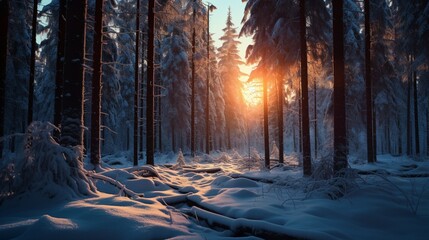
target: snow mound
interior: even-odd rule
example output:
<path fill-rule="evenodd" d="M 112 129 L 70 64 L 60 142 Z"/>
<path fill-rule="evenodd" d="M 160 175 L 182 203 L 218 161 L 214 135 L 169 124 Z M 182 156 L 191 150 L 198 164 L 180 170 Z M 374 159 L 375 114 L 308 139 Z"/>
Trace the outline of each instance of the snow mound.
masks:
<path fill-rule="evenodd" d="M 214 185 L 225 188 L 248 188 L 259 187 L 259 185 L 254 181 L 248 179 L 242 178 L 240 178 L 234 179 L 228 176 L 221 176 L 217 178 L 212 182 L 212 185 Z"/>

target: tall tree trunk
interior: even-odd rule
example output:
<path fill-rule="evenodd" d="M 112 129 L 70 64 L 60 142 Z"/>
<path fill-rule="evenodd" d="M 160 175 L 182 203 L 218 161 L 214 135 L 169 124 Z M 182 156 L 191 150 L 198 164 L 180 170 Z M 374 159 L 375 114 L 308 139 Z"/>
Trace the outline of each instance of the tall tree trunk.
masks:
<path fill-rule="evenodd" d="M 104 0 L 96 0 L 95 11 L 94 37 L 93 44 L 93 62 L 92 89 L 92 93 L 91 110 L 92 108 L 91 117 L 91 163 L 94 165 L 100 165 L 101 163 L 100 133 L 101 117 L 101 100 L 102 78 L 102 63 L 101 65 L 102 57 L 103 29 L 103 18 Z"/>
<path fill-rule="evenodd" d="M 136 7 L 136 28 L 135 47 L 135 51 L 134 82 L 134 127 L 133 136 L 134 140 L 133 147 L 133 165 L 136 166 L 138 165 L 138 144 L 139 136 L 138 138 L 139 128 L 139 105 L 140 95 L 139 97 L 140 92 L 139 85 L 140 87 L 139 80 L 139 62 L 140 64 L 139 58 L 140 50 L 139 52 L 140 38 L 140 0 L 137 0 Z"/>
<path fill-rule="evenodd" d="M 193 12 L 192 41 L 192 63 L 191 68 L 192 66 L 191 87 L 191 139 L 191 156 L 195 158 L 195 150 L 196 152 L 195 145 L 195 70 L 196 72 L 195 68 L 196 40 L 196 33 L 195 26 L 196 22 L 195 18 L 196 18 L 195 0 L 193 2 Z"/>
<path fill-rule="evenodd" d="M 302 101 L 301 88 L 299 85 L 298 90 L 298 145 L 299 153 L 302 153 Z"/>
<path fill-rule="evenodd" d="M 33 4 L 32 25 L 31 46 L 30 65 L 30 70 L 28 86 L 28 107 L 27 120 L 27 124 L 30 124 L 33 120 L 33 113 L 34 97 L 34 93 L 35 71 L 36 55 L 37 45 L 36 41 L 37 33 L 37 29 L 38 21 L 37 23 L 38 9 L 38 0 L 33 0 Z"/>
<path fill-rule="evenodd" d="M 398 132 L 398 140 L 397 138 L 398 144 L 398 155 L 401 156 L 402 154 L 402 129 L 400 125 L 401 120 L 400 122 L 399 114 L 397 114 L 396 119 L 397 126 Z"/>
<path fill-rule="evenodd" d="M 390 119 L 386 120 L 388 121 L 387 126 L 387 148 L 388 148 L 387 150 L 389 154 L 392 154 L 391 145 L 392 144 L 391 141 L 390 123 Z"/>
<path fill-rule="evenodd" d="M 307 57 L 306 30 L 306 7 L 305 0 L 300 0 L 300 35 L 301 63 L 301 78 L 302 100 L 302 134 L 303 156 L 303 168 L 304 176 L 310 176 L 312 171 L 311 168 L 311 153 L 309 120 L 308 97 L 308 80 Z"/>
<path fill-rule="evenodd" d="M 377 159 L 377 120 L 376 115 L 377 117 L 377 112 L 375 108 L 373 108 L 373 117 L 372 121 L 373 125 L 373 136 L 374 152 L 374 160 L 376 163 Z M 373 103 L 374 105 L 374 102 Z"/>
<path fill-rule="evenodd" d="M 210 30 L 209 32 L 210 26 L 210 7 L 208 4 L 207 15 L 207 47 L 207 72 L 206 93 L 206 115 L 205 113 L 206 132 L 205 136 L 206 154 L 210 154 Z"/>
<path fill-rule="evenodd" d="M 264 120 L 263 124 L 264 128 L 264 140 L 265 164 L 265 168 L 269 169 L 270 167 L 270 157 L 269 140 L 269 136 L 268 117 L 268 100 L 267 81 L 268 81 L 265 77 L 263 80 L 263 97 L 264 113 L 263 120 Z"/>
<path fill-rule="evenodd" d="M 429 98 L 428 100 L 428 106 L 426 108 L 426 156 L 429 156 Z M 1 133 L 0 135 L 1 137 Z"/>
<path fill-rule="evenodd" d="M 284 128 L 283 124 L 284 120 L 283 114 L 284 91 L 283 84 L 283 75 L 279 75 L 278 77 L 277 92 L 278 90 L 277 96 L 278 94 L 278 109 L 277 113 L 278 127 L 278 131 L 279 151 L 279 163 L 284 163 L 284 133 L 283 135 Z"/>
<path fill-rule="evenodd" d="M 144 144 L 143 133 L 144 125 L 143 127 L 144 111 L 144 83 L 145 69 L 143 64 L 141 70 L 140 91 L 140 104 L 139 131 L 139 147 L 140 157 L 143 158 L 143 152 Z M 146 60 L 146 51 L 145 38 L 143 33 L 141 43 L 142 43 L 141 50 L 142 54 L 141 59 L 143 63 L 145 58 Z"/>
<path fill-rule="evenodd" d="M 407 144 L 407 148 L 406 150 L 407 156 L 411 156 L 412 152 L 412 147 L 411 128 L 411 80 L 412 82 L 411 77 L 412 76 L 408 75 L 407 90 L 407 141 L 406 139 Z"/>
<path fill-rule="evenodd" d="M 147 80 L 147 92 L 146 125 L 146 146 L 147 164 L 154 165 L 154 80 L 154 54 L 155 20 L 155 0 L 149 0 L 148 7 L 148 52 Z"/>
<path fill-rule="evenodd" d="M 371 34 L 370 23 L 370 0 L 364 0 L 365 20 L 365 64 L 366 100 L 366 108 L 367 130 L 367 158 L 369 163 L 375 162 L 374 152 L 373 133 L 373 127 L 372 122 L 373 124 L 372 118 L 373 120 L 372 112 L 373 114 L 372 105 L 372 90 L 371 67 L 371 37 L 370 32 Z"/>
<path fill-rule="evenodd" d="M 315 85 L 313 86 L 314 92 L 314 100 L 313 98 L 314 104 L 313 102 L 314 106 L 314 148 L 315 154 L 314 152 L 315 159 L 317 159 L 318 147 L 318 129 L 317 120 L 318 122 L 317 113 L 317 87 L 316 80 L 315 78 L 313 84 Z"/>
<path fill-rule="evenodd" d="M 419 129 L 419 125 L 418 106 L 418 97 L 417 78 L 417 73 L 415 70 L 413 74 L 414 93 L 414 117 L 415 125 L 414 123 L 415 129 L 415 145 L 416 157 L 419 157 L 420 155 L 420 148 Z"/>
<path fill-rule="evenodd" d="M 64 75 L 63 113 L 62 115 L 61 130 L 61 144 L 65 146 L 83 146 L 84 104 L 84 68 L 86 28 L 86 14 L 87 0 L 67 0 L 67 14 L 65 46 Z"/>
<path fill-rule="evenodd" d="M 56 70 L 55 83 L 55 91 L 54 114 L 54 125 L 59 129 L 61 128 L 62 106 L 63 93 L 64 75 L 63 77 L 64 65 L 65 38 L 66 28 L 66 1 L 59 1 L 59 16 L 58 20 L 57 49 Z M 58 140 L 60 137 L 60 132 L 55 130 L 54 135 Z"/>
<path fill-rule="evenodd" d="M 347 159 L 347 149 L 346 126 L 345 98 L 344 55 L 344 33 L 343 26 L 344 28 L 343 19 L 343 0 L 333 0 L 333 37 L 334 53 L 333 51 L 334 59 L 334 172 L 338 172 L 347 167 L 348 164 Z"/>
<path fill-rule="evenodd" d="M 9 0 L 0 0 L 0 32 L 3 34 L 0 34 L 0 138 L 5 136 L 5 128 L 4 124 L 5 116 L 5 102 L 6 88 L 7 66 L 8 44 L 8 33 L 9 11 Z M 3 154 L 4 141 L 0 141 L 0 160 Z"/>
<path fill-rule="evenodd" d="M 176 137 L 175 128 L 174 124 L 172 124 L 172 128 L 171 132 L 172 134 L 171 139 L 172 151 L 175 152 L 176 152 L 176 142 L 175 135 Z"/>

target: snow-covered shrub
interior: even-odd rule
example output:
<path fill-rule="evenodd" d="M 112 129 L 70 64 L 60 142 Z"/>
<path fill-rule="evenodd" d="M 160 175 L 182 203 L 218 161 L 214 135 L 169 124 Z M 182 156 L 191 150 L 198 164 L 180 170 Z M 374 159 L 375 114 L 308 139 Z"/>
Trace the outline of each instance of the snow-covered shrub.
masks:
<path fill-rule="evenodd" d="M 313 173 L 306 187 L 307 197 L 317 195 L 325 196 L 331 199 L 337 199 L 342 197 L 348 194 L 353 191 L 359 187 L 357 180 L 359 176 L 356 171 L 350 168 L 344 169 L 336 174 L 333 170 L 333 158 L 332 154 L 322 157 L 321 159 L 315 166 Z"/>
<path fill-rule="evenodd" d="M 235 160 L 240 159 L 242 159 L 242 156 L 238 153 L 236 149 L 233 149 L 232 151 L 231 158 Z"/>
<path fill-rule="evenodd" d="M 226 152 L 222 152 L 219 158 L 216 159 L 216 162 L 227 162 L 231 160 L 231 158 Z"/>
<path fill-rule="evenodd" d="M 271 159 L 279 159 L 279 150 L 275 142 L 273 140 L 272 144 L 270 156 Z"/>
<path fill-rule="evenodd" d="M 52 138 L 52 132 L 55 128 L 51 123 L 34 122 L 27 128 L 24 157 L 16 160 L 13 173 L 9 178 L 15 178 L 10 186 L 10 196 L 18 196 L 35 193 L 39 193 L 50 198 L 59 197 L 68 199 L 80 196 L 91 196 L 95 195 L 96 189 L 92 182 L 86 177 L 82 159 L 83 157 L 83 152 L 81 147 L 67 148 L 60 145 Z M 3 187 L 3 177 L 1 181 Z"/>
<path fill-rule="evenodd" d="M 179 149 L 178 156 L 176 160 L 176 164 L 172 167 L 175 169 L 179 169 L 186 165 L 185 159 L 183 153 L 181 149 Z"/>

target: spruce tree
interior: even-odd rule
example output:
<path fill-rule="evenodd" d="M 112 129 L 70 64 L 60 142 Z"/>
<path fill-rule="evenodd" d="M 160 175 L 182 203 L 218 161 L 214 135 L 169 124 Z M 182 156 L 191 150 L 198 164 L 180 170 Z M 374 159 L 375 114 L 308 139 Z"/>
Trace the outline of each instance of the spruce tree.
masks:
<path fill-rule="evenodd" d="M 238 53 L 238 44 L 241 43 L 237 40 L 238 35 L 232 22 L 231 11 L 229 10 L 226 22 L 226 26 L 223 30 L 224 34 L 220 39 L 223 43 L 219 50 L 219 63 L 218 65 L 220 76 L 222 80 L 224 88 L 225 111 L 226 127 L 226 145 L 229 150 L 238 144 L 237 139 L 231 139 L 235 136 L 242 137 L 244 132 L 243 117 L 238 109 L 242 106 L 244 106 L 244 101 L 240 89 L 242 88 L 242 84 L 239 79 L 243 74 L 240 70 L 239 65 L 243 64 Z"/>

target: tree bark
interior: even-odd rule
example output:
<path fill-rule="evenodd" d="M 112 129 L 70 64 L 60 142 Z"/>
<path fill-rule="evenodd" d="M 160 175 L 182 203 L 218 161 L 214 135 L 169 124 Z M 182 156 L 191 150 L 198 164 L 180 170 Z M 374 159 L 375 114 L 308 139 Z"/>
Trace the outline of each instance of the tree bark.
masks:
<path fill-rule="evenodd" d="M 38 0 L 33 0 L 33 4 L 32 25 L 31 46 L 30 65 L 30 69 L 28 87 L 28 104 L 27 121 L 27 125 L 29 125 L 33 120 L 33 115 L 34 95 L 34 91 L 35 71 L 36 55 L 37 45 L 36 41 L 37 33 L 37 29 L 38 21 L 37 23 L 38 9 Z"/>
<path fill-rule="evenodd" d="M 66 1 L 59 1 L 59 5 L 58 31 L 57 38 L 58 38 L 57 43 L 57 53 L 56 66 L 55 87 L 55 91 L 54 114 L 54 125 L 59 129 L 61 129 L 62 105 L 63 93 L 64 75 L 63 77 L 64 67 L 65 36 L 66 30 Z M 58 140 L 60 137 L 60 132 L 55 130 L 54 135 Z"/>
<path fill-rule="evenodd" d="M 65 49 L 64 72 L 63 116 L 61 123 L 61 144 L 65 146 L 83 146 L 83 127 L 84 123 L 83 119 L 84 113 L 84 69 L 86 26 L 86 16 L 87 0 L 67 0 L 67 7 Z"/>
<path fill-rule="evenodd" d="M 134 138 L 133 151 L 133 165 L 136 166 L 138 165 L 138 150 L 139 142 L 138 144 L 139 136 L 138 137 L 139 130 L 139 102 L 140 98 L 139 93 L 140 95 L 139 82 L 139 66 L 140 60 L 139 56 L 140 52 L 139 50 L 140 40 L 140 12 L 141 14 L 140 7 L 140 0 L 137 0 L 136 7 L 136 26 L 135 49 L 135 55 L 134 78 L 134 129 L 133 140 Z"/>
<path fill-rule="evenodd" d="M 313 98 L 314 104 L 314 148 L 315 154 L 314 152 L 315 158 L 316 159 L 317 159 L 318 149 L 318 127 L 317 123 L 318 119 L 317 114 L 317 87 L 316 80 L 315 78 L 313 84 L 315 85 L 313 86 L 314 92 L 314 100 Z"/>
<path fill-rule="evenodd" d="M 367 159 L 369 163 L 375 162 L 374 152 L 373 131 L 373 120 L 372 112 L 373 114 L 372 97 L 372 90 L 371 67 L 371 37 L 370 32 L 371 34 L 370 15 L 370 0 L 364 0 L 365 20 L 365 80 L 366 86 L 365 84 L 366 94 L 366 108 L 367 130 Z"/>
<path fill-rule="evenodd" d="M 195 19 L 196 17 L 195 0 L 193 2 L 193 16 L 192 37 L 192 61 L 191 68 L 192 66 L 191 87 L 191 137 L 190 135 L 191 141 L 191 156 L 195 158 L 195 150 L 196 152 L 195 145 L 195 67 L 196 39 L 195 25 L 196 23 Z"/>
<path fill-rule="evenodd" d="M 267 80 L 265 77 L 263 80 L 263 99 L 264 111 L 264 115 L 263 120 L 264 120 L 263 124 L 264 128 L 264 142 L 265 168 L 269 169 L 270 167 L 270 157 L 269 140 L 269 136 L 268 117 L 268 101 Z"/>
<path fill-rule="evenodd" d="M 279 152 L 279 163 L 284 163 L 284 133 L 283 135 L 284 128 L 283 123 L 284 125 L 283 108 L 284 95 L 283 80 L 283 75 L 279 75 L 278 78 L 277 90 L 278 100 L 278 110 L 277 114 L 278 126 L 278 132 Z"/>
<path fill-rule="evenodd" d="M 206 154 L 210 154 L 210 101 L 210 50 L 210 30 L 209 32 L 210 26 L 210 7 L 208 4 L 207 15 L 207 51 L 207 72 L 206 93 L 206 114 L 205 118 L 206 126 L 206 137 L 205 135 Z"/>
<path fill-rule="evenodd" d="M 429 98 L 428 100 L 428 106 L 426 108 L 426 156 L 429 156 Z"/>
<path fill-rule="evenodd" d="M 302 104 L 301 102 L 302 110 L 302 135 L 303 157 L 303 168 L 304 176 L 310 176 L 312 172 L 311 165 L 311 150 L 310 141 L 309 120 L 308 97 L 308 80 L 307 57 L 306 29 L 306 7 L 305 0 L 300 0 L 300 34 L 301 66 L 301 76 Z"/>
<path fill-rule="evenodd" d="M 417 78 L 417 73 L 415 70 L 413 74 L 414 93 L 414 117 L 415 125 L 414 123 L 415 129 L 415 146 L 416 156 L 419 157 L 420 155 L 420 148 L 419 129 L 419 124 L 418 105 L 418 97 Z"/>
<path fill-rule="evenodd" d="M 346 126 L 345 99 L 344 52 L 343 8 L 343 0 L 333 0 L 333 41 L 334 49 L 333 53 L 334 57 L 334 125 L 334 172 L 338 172 L 347 167 L 348 164 L 347 159 L 347 149 Z"/>
<path fill-rule="evenodd" d="M 0 138 L 5 136 L 5 128 L 4 124 L 5 116 L 5 102 L 6 88 L 7 66 L 8 44 L 8 34 L 9 12 L 9 0 L 0 0 L 0 32 L 3 34 L 0 34 Z M 0 141 L 0 158 L 2 158 L 3 153 L 4 141 Z"/>
<path fill-rule="evenodd" d="M 91 118 L 91 163 L 94 165 L 100 165 L 101 163 L 100 131 L 101 119 L 101 100 L 102 78 L 102 54 L 103 32 L 103 18 L 104 0 L 96 0 L 95 11 L 94 35 L 93 46 L 93 66 L 92 85 Z"/>
<path fill-rule="evenodd" d="M 406 143 L 407 141 L 407 147 L 406 151 L 408 157 L 409 156 L 412 154 L 412 146 L 411 141 L 412 143 L 411 132 L 411 80 L 412 82 L 410 74 L 408 77 L 407 88 L 408 86 L 407 93 L 407 138 Z"/>
<path fill-rule="evenodd" d="M 155 20 L 155 0 L 149 0 L 148 5 L 148 52 L 147 80 L 147 93 L 146 124 L 146 148 L 147 164 L 154 165 L 154 79 L 154 54 Z"/>
<path fill-rule="evenodd" d="M 143 133 L 144 125 L 143 127 L 144 111 L 144 83 L 145 69 L 143 64 L 142 65 L 141 71 L 140 90 L 140 107 L 139 128 L 139 149 L 140 157 L 143 158 L 143 150 L 144 142 Z M 142 38 L 141 43 L 142 44 L 141 49 L 142 55 L 141 57 L 142 63 L 146 57 L 146 51 L 145 38 L 143 33 L 143 29 L 141 30 L 142 34 Z M 143 28 L 144 24 L 142 27 Z"/>

